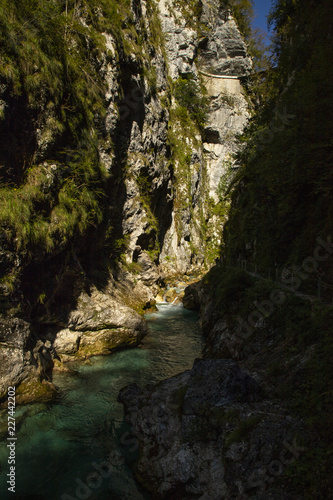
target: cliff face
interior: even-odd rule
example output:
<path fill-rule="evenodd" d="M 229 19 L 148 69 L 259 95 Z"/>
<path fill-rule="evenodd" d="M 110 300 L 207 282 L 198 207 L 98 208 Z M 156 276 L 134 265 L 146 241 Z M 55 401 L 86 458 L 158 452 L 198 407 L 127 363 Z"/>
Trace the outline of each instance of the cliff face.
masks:
<path fill-rule="evenodd" d="M 221 231 L 225 216 L 219 205 L 219 182 L 232 163 L 231 156 L 235 149 L 235 135 L 243 129 L 248 115 L 248 105 L 242 92 L 239 79 L 249 74 L 251 67 L 251 60 L 247 53 L 245 44 L 229 11 L 219 9 L 219 2 L 203 2 L 200 6 L 182 8 L 164 0 L 159 3 L 162 30 L 165 35 L 165 48 L 170 78 L 175 82 L 185 78 L 191 78 L 205 90 L 207 101 L 207 112 L 205 122 L 201 130 L 188 123 L 184 125 L 177 112 L 179 105 L 173 98 L 171 105 L 171 119 L 169 124 L 174 165 L 174 207 L 172 215 L 172 223 L 165 236 L 160 259 L 163 267 L 168 267 L 168 260 L 183 273 L 195 265 L 210 264 L 216 256 L 221 240 Z M 223 65 L 222 61 L 228 61 L 229 67 Z"/>
<path fill-rule="evenodd" d="M 12 58 L 12 66 L 1 74 L 1 162 L 4 186 L 1 190 L 1 300 L 2 316 L 1 351 L 1 395 L 9 383 L 38 384 L 41 380 L 50 379 L 54 362 L 108 352 L 119 345 L 139 343 L 145 331 L 144 322 L 135 311 L 151 303 L 164 276 L 210 266 L 216 256 L 225 215 L 219 194 L 220 179 L 230 167 L 235 135 L 241 130 L 248 116 L 246 101 L 241 91 L 239 79 L 249 73 L 251 66 L 244 43 L 231 14 L 218 8 L 218 2 L 191 3 L 190 9 L 180 2 L 136 1 L 124 4 L 112 2 L 97 9 L 78 3 L 67 13 L 55 2 L 53 16 L 58 28 L 49 44 L 41 42 L 45 33 L 43 12 L 35 12 L 36 26 L 29 26 L 12 53 L 9 44 L 2 56 Z M 25 11 L 12 7 L 11 15 L 1 10 L 1 23 L 6 17 L 14 20 L 6 26 L 9 38 L 24 21 Z M 16 340 L 21 323 L 23 341 Z M 12 371 L 7 370 L 9 359 L 14 360 Z M 31 64 L 24 64 L 29 49 Z M 63 49 L 53 49 L 61 39 Z"/>

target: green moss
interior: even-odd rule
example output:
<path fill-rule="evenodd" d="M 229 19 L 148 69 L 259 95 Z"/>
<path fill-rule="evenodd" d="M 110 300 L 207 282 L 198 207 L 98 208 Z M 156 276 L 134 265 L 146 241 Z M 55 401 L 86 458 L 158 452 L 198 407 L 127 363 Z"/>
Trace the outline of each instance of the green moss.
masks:
<path fill-rule="evenodd" d="M 226 450 L 232 443 L 241 441 L 245 439 L 249 439 L 250 435 L 252 431 L 259 423 L 263 418 L 260 416 L 255 416 L 239 422 L 236 429 L 231 432 L 226 438 L 225 443 Z"/>
<path fill-rule="evenodd" d="M 38 402 L 48 402 L 52 400 L 57 396 L 57 392 L 54 386 L 50 383 L 45 381 L 41 382 L 37 377 L 30 376 L 23 380 L 18 386 L 16 391 L 17 403 L 21 405 L 33 403 Z"/>
<path fill-rule="evenodd" d="M 132 262 L 130 263 L 124 263 L 124 265 L 128 270 L 130 272 L 133 274 L 139 274 L 142 270 L 142 266 L 140 263 L 136 262 Z"/>
<path fill-rule="evenodd" d="M 149 41 L 158 53 L 160 50 L 164 56 L 165 61 L 166 59 L 165 54 L 164 39 L 164 35 L 162 30 L 159 16 L 157 10 L 157 6 L 153 0 L 147 0 L 146 4 L 147 6 L 147 14 L 148 14 L 147 18 L 149 22 Z"/>
<path fill-rule="evenodd" d="M 117 347 L 117 343 L 113 342 L 98 340 L 93 344 L 82 347 L 75 353 L 75 357 L 80 358 L 87 358 L 97 355 L 106 355 L 108 354 Z"/>
<path fill-rule="evenodd" d="M 138 341 L 136 337 L 131 335 L 127 329 L 123 328 L 116 328 L 110 329 L 106 328 L 95 332 L 85 332 L 81 340 L 79 348 L 75 355 L 76 358 L 88 358 L 95 355 L 106 355 L 115 350 L 121 348 L 128 346 L 137 345 Z"/>
<path fill-rule="evenodd" d="M 205 88 L 199 84 L 190 75 L 186 78 L 179 77 L 173 84 L 173 93 L 180 106 L 178 114 L 182 121 L 186 120 L 185 112 L 184 109 L 186 109 L 192 119 L 196 124 L 198 128 L 202 131 L 206 122 L 208 110 L 208 101 L 205 95 Z"/>

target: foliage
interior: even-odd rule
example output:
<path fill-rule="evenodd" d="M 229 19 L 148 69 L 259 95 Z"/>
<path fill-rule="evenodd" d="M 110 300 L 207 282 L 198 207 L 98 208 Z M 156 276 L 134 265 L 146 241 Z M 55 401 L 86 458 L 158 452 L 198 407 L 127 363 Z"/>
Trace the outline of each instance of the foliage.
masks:
<path fill-rule="evenodd" d="M 332 16 L 332 3 L 325 0 L 320 2 L 276 1 L 271 14 L 271 22 L 275 27 L 274 66 L 265 82 L 264 100 L 242 136 L 237 161 L 241 166 L 237 175 L 236 189 L 233 193 L 230 216 L 225 231 L 228 258 L 239 255 L 266 266 L 283 265 L 298 262 L 312 255 L 319 235 L 326 239 L 332 228 L 333 207 L 332 196 L 333 176 L 331 165 L 333 153 L 331 136 L 332 114 L 332 45 L 327 42 L 331 28 L 329 20 Z M 331 274 L 333 267 L 329 262 L 321 268 Z M 246 249 L 250 243 L 253 251 Z"/>
<path fill-rule="evenodd" d="M 232 195 L 231 215 L 225 231 L 225 260 L 230 264 L 239 257 L 246 258 L 264 267 L 287 266 L 313 256 L 317 235 L 326 240 L 331 231 L 333 218 L 332 137 L 332 45 L 328 42 L 332 35 L 331 21 L 333 12 L 333 3 L 327 0 L 303 2 L 299 0 L 276 0 L 273 5 L 271 23 L 275 30 L 274 55 L 269 71 L 256 83 L 261 105 L 240 139 L 237 162 L 240 166 L 233 182 L 235 189 Z M 305 452 L 290 466 L 288 486 L 296 498 L 305 494 L 309 498 L 326 498 L 331 496 L 332 436 L 332 308 L 291 293 L 286 293 L 284 302 L 276 305 L 244 342 L 243 346 L 256 352 L 258 342 L 265 351 L 260 358 L 263 365 L 259 369 L 276 379 L 276 392 L 271 396 L 281 398 L 292 414 L 302 419 L 310 439 Z M 212 302 L 233 332 L 237 315 L 246 320 L 255 309 L 255 304 L 265 302 L 278 287 L 274 282 L 256 280 L 243 271 L 226 267 L 213 269 L 203 281 L 212 292 Z M 321 264 L 321 270 L 329 277 L 333 275 L 332 258 Z"/>
<path fill-rule="evenodd" d="M 1 266 L 3 290 L 13 291 L 18 278 L 13 255 L 17 254 L 21 269 L 33 260 L 37 262 L 74 245 L 86 238 L 106 217 L 106 199 L 108 187 L 108 177 L 100 162 L 98 144 L 110 138 L 105 136 L 104 123 L 106 105 L 105 94 L 104 68 L 110 56 L 106 46 L 105 32 L 112 34 L 117 46 L 117 55 L 125 61 L 129 54 L 135 53 L 139 61 L 143 59 L 144 46 L 148 43 L 157 50 L 161 50 L 161 31 L 153 1 L 147 1 L 149 31 L 143 25 L 137 30 L 131 9 L 131 0 L 29 0 L 15 1 L 4 0 L 0 6 L 0 133 L 2 142 L 0 150 L 0 216 L 1 244 L 9 260 Z M 157 80 L 152 69 L 150 78 Z"/>
<path fill-rule="evenodd" d="M 204 93 L 203 88 L 194 80 L 193 76 L 190 75 L 185 78 L 179 77 L 174 84 L 174 97 L 182 108 L 186 109 L 201 131 L 203 130 L 205 124 L 208 111 L 208 100 Z"/>
<path fill-rule="evenodd" d="M 42 166 L 29 169 L 27 180 L 22 186 L 15 188 L 6 187 L 0 190 L 0 226 L 7 240 L 7 244 L 12 251 L 19 252 L 32 256 L 37 247 L 47 253 L 52 252 L 56 246 L 64 246 L 75 233 L 83 234 L 87 227 L 101 222 L 102 214 L 102 206 L 100 202 L 100 193 L 98 189 L 91 190 L 91 186 L 98 186 L 98 178 L 94 183 L 93 179 L 88 179 L 85 171 L 86 183 L 79 173 L 70 177 L 63 171 L 63 178 L 57 180 L 58 186 L 56 196 L 52 191 L 55 187 L 55 183 L 49 182 L 53 175 L 49 168 Z"/>

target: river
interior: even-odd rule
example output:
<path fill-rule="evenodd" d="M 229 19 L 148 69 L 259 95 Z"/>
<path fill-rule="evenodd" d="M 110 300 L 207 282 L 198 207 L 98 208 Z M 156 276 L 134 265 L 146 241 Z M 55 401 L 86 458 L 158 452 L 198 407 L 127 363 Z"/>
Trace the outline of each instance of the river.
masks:
<path fill-rule="evenodd" d="M 147 316 L 149 332 L 141 347 L 120 351 L 107 356 L 95 356 L 85 363 L 75 366 L 73 373 L 55 373 L 53 382 L 59 390 L 59 396 L 55 402 L 45 405 L 38 404 L 17 408 L 16 419 L 18 429 L 16 447 L 16 496 L 7 491 L 7 475 L 9 471 L 6 435 L 2 438 L 0 448 L 0 500 L 87 500 L 141 500 L 151 498 L 148 494 L 140 490 L 133 477 L 131 465 L 137 457 L 137 445 L 128 426 L 124 421 L 122 405 L 116 401 L 119 389 L 135 381 L 138 385 L 156 382 L 191 368 L 195 358 L 200 357 L 203 343 L 196 313 L 188 311 L 181 307 L 158 303 L 158 311 Z"/>

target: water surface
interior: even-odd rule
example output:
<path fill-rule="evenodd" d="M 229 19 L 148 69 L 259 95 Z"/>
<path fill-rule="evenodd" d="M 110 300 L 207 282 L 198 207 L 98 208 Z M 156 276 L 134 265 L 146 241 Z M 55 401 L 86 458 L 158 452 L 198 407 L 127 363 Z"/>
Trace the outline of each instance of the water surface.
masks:
<path fill-rule="evenodd" d="M 123 418 L 123 406 L 117 402 L 118 391 L 123 387 L 134 382 L 140 385 L 159 381 L 190 368 L 195 358 L 200 357 L 203 344 L 196 314 L 180 307 L 167 304 L 159 304 L 157 312 L 148 316 L 149 334 L 144 340 L 141 347 L 120 351 L 108 356 L 96 356 L 90 359 L 88 364 L 76 365 L 74 374 L 62 373 L 55 374 L 53 382 L 59 389 L 59 398 L 55 403 L 44 405 L 33 405 L 17 408 L 16 419 L 18 427 L 16 453 L 16 496 L 8 492 L 6 482 L 8 451 L 4 435 L 0 447 L 0 500 L 71 500 L 75 499 L 106 500 L 141 500 L 150 498 L 148 494 L 140 490 L 133 477 L 131 466 L 137 455 L 136 442 Z"/>

